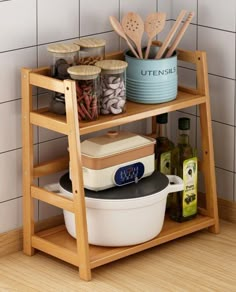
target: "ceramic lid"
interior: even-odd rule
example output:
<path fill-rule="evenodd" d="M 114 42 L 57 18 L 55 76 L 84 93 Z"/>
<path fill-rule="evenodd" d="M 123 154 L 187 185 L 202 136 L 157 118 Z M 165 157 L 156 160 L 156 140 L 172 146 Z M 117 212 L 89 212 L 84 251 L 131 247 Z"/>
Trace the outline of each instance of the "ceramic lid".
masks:
<path fill-rule="evenodd" d="M 92 38 L 85 38 L 77 40 L 76 39 L 75 44 L 76 44 L 83 48 L 93 48 L 105 46 L 106 42 L 104 39 Z"/>
<path fill-rule="evenodd" d="M 85 155 L 96 158 L 109 156 L 129 150 L 134 149 L 155 143 L 155 139 L 154 139 L 129 132 L 125 132 L 109 131 L 106 135 L 94 137 L 86 140 L 81 143 L 81 150 L 83 155 Z"/>
<path fill-rule="evenodd" d="M 125 185 L 121 187 L 115 187 L 97 192 L 98 191 L 93 191 L 85 189 L 85 196 L 91 198 L 105 200 L 112 200 L 133 199 L 148 196 L 155 194 L 165 189 L 169 184 L 169 180 L 167 176 L 155 170 L 151 176 L 145 177 L 138 181 L 138 183 L 133 183 Z M 60 186 L 67 191 L 72 193 L 72 186 L 71 181 L 69 178 L 69 174 L 67 173 L 60 178 Z"/>
<path fill-rule="evenodd" d="M 101 69 L 95 66 L 89 65 L 80 65 L 76 66 L 72 66 L 67 69 L 67 71 L 70 75 L 72 79 L 93 79 L 97 77 L 101 71 Z"/>
<path fill-rule="evenodd" d="M 56 44 L 52 44 L 48 45 L 47 50 L 49 51 L 47 52 L 56 53 L 71 53 L 76 52 L 80 50 L 80 47 L 78 45 L 71 43 L 58 43 Z"/>

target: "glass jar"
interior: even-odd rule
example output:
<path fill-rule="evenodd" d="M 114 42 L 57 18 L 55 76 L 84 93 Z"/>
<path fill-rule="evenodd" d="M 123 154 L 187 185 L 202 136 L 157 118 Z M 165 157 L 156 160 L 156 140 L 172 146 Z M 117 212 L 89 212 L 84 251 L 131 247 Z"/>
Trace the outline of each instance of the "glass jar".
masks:
<path fill-rule="evenodd" d="M 127 62 L 118 60 L 104 60 L 102 61 L 98 61 L 95 65 L 101 69 L 101 90 L 100 113 L 104 115 L 109 114 L 119 114 L 125 112 L 126 100 L 126 68 L 129 64 Z"/>
<path fill-rule="evenodd" d="M 72 44 L 67 44 L 61 43 L 59 44 L 50 44 L 47 48 L 48 52 L 51 54 L 52 58 L 51 64 L 52 72 L 52 77 L 62 80 L 70 78 L 68 73 L 67 70 L 70 66 L 75 66 L 78 60 L 78 53 L 80 48 L 78 45 Z M 49 109 L 53 112 L 59 114 L 65 114 L 65 99 L 64 94 L 63 94 L 56 92 L 52 94 L 52 96 Z"/>
<path fill-rule="evenodd" d="M 95 66 L 89 65 L 79 65 L 77 66 L 73 66 L 68 68 L 68 72 L 70 76 L 76 83 L 76 89 L 78 109 L 78 113 L 79 121 L 90 121 L 98 119 L 99 113 L 100 91 L 100 75 L 101 69 Z"/>
<path fill-rule="evenodd" d="M 52 76 L 55 78 L 62 80 L 69 78 L 69 75 L 67 71 L 68 67 L 76 65 L 78 60 L 78 53 L 80 49 L 79 45 L 73 44 L 67 44 L 62 43 L 58 44 L 50 44 L 47 48 L 48 52 L 50 52 L 52 56 Z"/>
<path fill-rule="evenodd" d="M 93 38 L 86 38 L 78 40 L 74 43 L 80 46 L 79 59 L 78 65 L 93 65 L 98 61 L 103 60 L 105 57 L 105 44 L 106 44 L 105 40 L 101 39 Z"/>

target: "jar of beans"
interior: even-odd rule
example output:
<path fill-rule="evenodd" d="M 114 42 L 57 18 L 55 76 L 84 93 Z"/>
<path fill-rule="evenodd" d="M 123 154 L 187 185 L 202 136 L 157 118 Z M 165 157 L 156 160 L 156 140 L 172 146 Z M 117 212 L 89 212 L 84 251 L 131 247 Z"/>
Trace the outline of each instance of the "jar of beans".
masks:
<path fill-rule="evenodd" d="M 85 39 L 80 39 L 74 42 L 80 46 L 79 59 L 78 65 L 94 65 L 97 61 L 102 60 L 105 58 L 105 44 L 106 44 L 105 40 L 101 39 L 93 38 L 83 38 Z"/>
<path fill-rule="evenodd" d="M 67 69 L 71 66 L 77 65 L 76 64 L 78 60 L 78 53 L 80 49 L 79 45 L 64 43 L 60 43 L 58 44 L 50 44 L 47 48 L 48 51 L 51 55 L 52 59 L 51 63 L 52 71 L 52 77 L 62 80 L 69 78 L 70 78 Z M 55 92 L 54 94 L 53 92 L 52 99 L 50 105 L 50 110 L 55 113 L 61 114 L 65 114 L 65 98 L 63 94 Z"/>
<path fill-rule="evenodd" d="M 97 119 L 99 115 L 100 90 L 100 75 L 101 69 L 95 66 L 89 65 L 80 65 L 76 66 L 68 67 L 68 72 L 70 76 L 76 83 L 76 89 L 78 109 L 78 115 L 79 121 L 92 121 Z"/>
<path fill-rule="evenodd" d="M 126 68 L 129 64 L 127 62 L 118 60 L 104 60 L 102 61 L 98 61 L 95 65 L 101 69 L 101 90 L 100 113 L 104 115 L 109 114 L 119 114 L 125 112 L 126 98 Z"/>

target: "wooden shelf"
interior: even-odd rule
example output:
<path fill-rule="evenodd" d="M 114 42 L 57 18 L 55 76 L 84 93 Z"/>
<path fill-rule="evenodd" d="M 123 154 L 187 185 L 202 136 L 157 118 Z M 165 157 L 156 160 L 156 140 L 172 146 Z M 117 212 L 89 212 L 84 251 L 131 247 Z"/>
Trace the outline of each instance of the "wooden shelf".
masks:
<path fill-rule="evenodd" d="M 219 233 L 219 224 L 216 189 L 214 157 L 212 133 L 206 53 L 201 51 L 194 52 L 178 50 L 178 59 L 195 64 L 196 68 L 197 85 L 196 89 L 179 87 L 178 95 L 176 99 L 170 102 L 159 104 L 141 104 L 127 101 L 126 113 L 118 115 L 99 116 L 98 121 L 84 122 L 78 122 L 78 114 L 75 84 L 74 80 L 56 80 L 50 76 L 50 68 L 22 69 L 22 133 L 23 173 L 24 235 L 24 252 L 28 255 L 33 255 L 36 249 L 44 252 L 79 267 L 80 279 L 91 280 L 91 269 L 113 261 L 186 235 L 205 228 L 214 233 Z M 88 244 L 85 196 L 84 190 L 80 143 L 80 136 L 86 134 L 152 117 L 167 112 L 179 110 L 197 105 L 199 109 L 202 153 L 201 168 L 205 184 L 205 193 L 204 208 L 199 209 L 199 215 L 193 220 L 182 223 L 177 223 L 166 218 L 161 232 L 156 238 L 138 245 L 112 248 L 93 246 Z M 68 136 L 69 152 L 70 157 L 66 156 L 50 161 L 46 161 L 38 165 L 34 165 L 34 125 L 58 132 Z M 74 213 L 76 234 L 80 234 L 76 240 L 67 233 L 65 225 L 35 233 L 34 210 L 34 198 Z M 54 193 L 45 190 L 34 185 L 34 179 L 42 176 L 46 176 L 68 168 L 70 160 L 73 196 L 72 200 L 61 197 Z M 33 86 L 41 87 L 45 89 L 59 92 L 65 95 L 66 115 L 57 115 L 50 112 L 45 108 L 33 110 L 33 101 L 32 90 Z M 106 58 L 115 59 L 125 58 L 122 52 L 112 54 Z M 155 126 L 153 122 L 151 136 L 154 132 Z"/>
<path fill-rule="evenodd" d="M 185 108 L 192 106 L 201 104 L 206 101 L 206 97 L 201 95 L 193 94 L 183 91 L 179 91 L 176 99 L 170 102 L 159 104 L 140 104 L 129 101 L 127 101 L 126 111 L 124 114 L 116 115 L 112 115 L 100 116 L 98 120 L 94 121 L 86 122 L 81 121 L 79 125 L 80 129 L 80 135 L 86 134 L 120 125 L 129 123 L 140 120 L 150 117 L 155 116 L 162 113 L 179 110 Z M 68 134 L 68 130 L 66 122 L 66 116 L 60 115 L 55 114 L 51 112 L 46 108 L 45 108 L 38 111 L 34 111 L 31 115 L 31 120 L 32 124 L 50 129 L 64 134 Z"/>
<path fill-rule="evenodd" d="M 167 217 L 165 220 L 163 228 L 159 235 L 151 240 L 138 245 L 122 247 L 103 247 L 90 245 L 90 260 L 91 268 L 94 268 L 121 258 L 141 251 L 161 244 L 169 241 L 214 225 L 215 222 L 213 218 L 199 215 L 194 219 L 186 222 L 180 223 L 175 222 Z M 76 242 L 74 238 L 70 236 L 66 229 L 65 225 L 61 225 L 38 233 L 33 237 L 33 247 L 57 257 L 61 258 L 61 253 L 65 254 L 65 250 L 69 251 L 70 254 L 75 256 L 68 257 L 68 255 L 64 257 L 64 260 L 74 265 L 79 267 L 79 262 L 76 258 L 77 253 L 76 248 Z M 55 244 L 62 250 L 58 257 L 55 253 Z M 46 243 L 41 244 L 43 240 Z"/>

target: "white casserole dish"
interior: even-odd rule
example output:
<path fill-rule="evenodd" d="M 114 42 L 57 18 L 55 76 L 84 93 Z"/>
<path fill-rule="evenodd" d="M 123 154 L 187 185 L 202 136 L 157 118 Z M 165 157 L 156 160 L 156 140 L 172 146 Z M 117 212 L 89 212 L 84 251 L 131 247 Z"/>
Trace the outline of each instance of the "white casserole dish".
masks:
<path fill-rule="evenodd" d="M 129 132 L 122 132 L 110 131 L 105 135 L 91 138 L 86 140 L 81 143 L 81 147 L 83 170 L 84 187 L 89 190 L 98 191 L 117 186 L 122 186 L 129 183 L 136 182 L 142 178 L 150 175 L 154 172 L 155 166 L 155 139 Z"/>
<path fill-rule="evenodd" d="M 179 191 L 183 190 L 183 183 L 182 179 L 176 176 L 167 176 L 155 171 L 152 175 L 143 179 L 136 183 L 126 185 L 120 188 L 116 187 L 99 192 L 85 190 L 85 194 L 88 234 L 88 240 L 90 244 L 102 246 L 124 246 L 138 244 L 150 240 L 159 234 L 163 226 L 166 206 L 166 201 L 168 193 Z M 68 174 L 61 176 L 59 187 L 59 192 L 68 198 L 72 198 L 72 186 Z M 76 238 L 75 227 L 75 217 L 73 213 L 63 210 L 67 230 L 70 235 Z"/>

